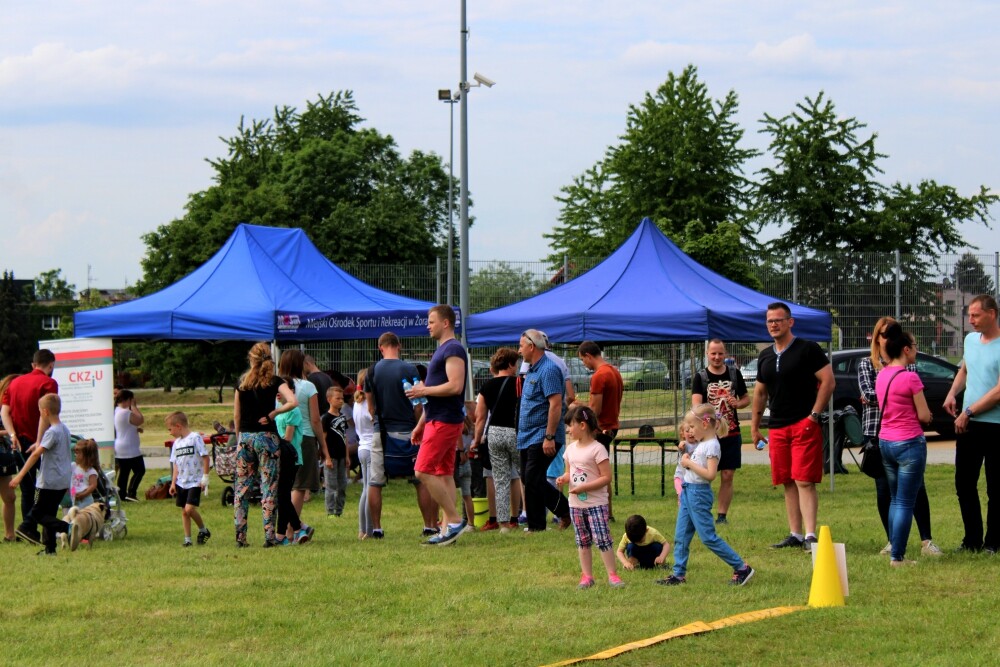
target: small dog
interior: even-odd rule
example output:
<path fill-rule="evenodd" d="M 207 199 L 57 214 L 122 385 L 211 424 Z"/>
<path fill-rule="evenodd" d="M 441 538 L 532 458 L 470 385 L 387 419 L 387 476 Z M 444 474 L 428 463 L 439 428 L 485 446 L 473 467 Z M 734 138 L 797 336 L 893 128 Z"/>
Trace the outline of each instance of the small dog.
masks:
<path fill-rule="evenodd" d="M 63 520 L 70 524 L 70 534 L 60 533 L 58 537 L 62 547 L 75 551 L 83 540 L 87 540 L 89 549 L 95 540 L 99 538 L 104 526 L 105 507 L 103 503 L 94 503 L 84 508 L 71 507 L 64 516 Z"/>

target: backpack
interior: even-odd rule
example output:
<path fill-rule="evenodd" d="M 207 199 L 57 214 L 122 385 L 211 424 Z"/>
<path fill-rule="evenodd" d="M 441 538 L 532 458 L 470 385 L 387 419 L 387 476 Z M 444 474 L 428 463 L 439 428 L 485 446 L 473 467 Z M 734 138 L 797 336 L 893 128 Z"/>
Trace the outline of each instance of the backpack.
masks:
<path fill-rule="evenodd" d="M 727 365 L 726 367 L 729 375 L 730 380 L 734 386 L 737 384 L 739 377 L 739 372 L 736 367 Z M 707 386 L 709 383 L 707 368 L 701 368 L 697 373 L 701 380 L 704 388 L 707 390 Z"/>

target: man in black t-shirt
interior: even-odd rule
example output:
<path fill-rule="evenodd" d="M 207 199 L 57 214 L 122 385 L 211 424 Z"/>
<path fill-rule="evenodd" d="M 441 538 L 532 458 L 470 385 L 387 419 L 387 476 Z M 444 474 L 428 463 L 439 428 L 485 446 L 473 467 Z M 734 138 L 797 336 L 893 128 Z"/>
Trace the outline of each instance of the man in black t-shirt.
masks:
<path fill-rule="evenodd" d="M 411 364 L 400 359 L 401 345 L 399 338 L 393 332 L 385 332 L 378 338 L 378 345 L 382 358 L 370 370 L 364 388 L 374 423 L 374 435 L 371 450 L 370 477 L 368 496 L 369 511 L 373 527 L 373 535 L 377 540 L 385 535 L 381 527 L 382 489 L 388 482 L 384 457 L 386 444 L 382 439 L 391 437 L 398 441 L 408 442 L 422 410 L 420 406 L 414 406 L 404 393 L 402 380 L 412 382 L 418 375 L 417 369 Z M 423 536 L 428 537 L 436 534 L 437 506 L 427 489 L 418 480 L 413 479 L 419 507 L 424 521 Z"/>
<path fill-rule="evenodd" d="M 784 540 L 771 546 L 776 548 L 799 547 L 809 550 L 816 541 L 816 522 L 818 503 L 816 486 L 823 478 L 823 439 L 820 424 L 820 414 L 825 408 L 835 386 L 834 376 L 827 357 L 816 343 L 797 338 L 791 333 L 794 322 L 787 304 L 778 302 L 769 305 L 766 314 L 767 329 L 775 344 L 761 351 L 758 358 L 758 371 L 753 400 L 751 434 L 754 442 L 761 440 L 760 423 L 766 405 L 770 406 L 769 429 L 769 451 L 773 484 L 784 486 L 785 503 L 790 533 Z"/>
<path fill-rule="evenodd" d="M 742 440 L 737 410 L 750 404 L 750 400 L 744 380 L 739 370 L 733 366 L 726 366 L 727 351 L 724 343 L 719 339 L 711 339 L 705 347 L 709 366 L 695 374 L 692 381 L 692 405 L 696 406 L 705 402 L 712 404 L 717 412 L 727 421 L 729 429 L 728 435 L 720 439 L 721 455 L 718 465 L 720 476 L 716 524 L 727 524 L 727 515 L 733 496 L 733 481 L 735 469 L 741 468 L 741 454 Z"/>

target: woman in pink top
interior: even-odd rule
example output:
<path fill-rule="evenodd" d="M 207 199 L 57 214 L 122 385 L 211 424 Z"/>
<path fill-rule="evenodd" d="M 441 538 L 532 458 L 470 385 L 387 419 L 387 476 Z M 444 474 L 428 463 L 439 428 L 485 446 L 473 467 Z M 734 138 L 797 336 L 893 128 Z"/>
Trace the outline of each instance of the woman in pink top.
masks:
<path fill-rule="evenodd" d="M 917 350 L 913 337 L 894 322 L 885 329 L 885 351 L 891 360 L 877 376 L 875 390 L 882 416 L 878 436 L 891 497 L 889 519 L 892 566 L 915 563 L 904 558 L 912 520 L 914 501 L 922 483 L 926 462 L 926 441 L 921 423 L 930 423 L 931 415 L 923 390 L 923 385 L 918 375 L 906 369 L 906 365 L 915 363 Z"/>

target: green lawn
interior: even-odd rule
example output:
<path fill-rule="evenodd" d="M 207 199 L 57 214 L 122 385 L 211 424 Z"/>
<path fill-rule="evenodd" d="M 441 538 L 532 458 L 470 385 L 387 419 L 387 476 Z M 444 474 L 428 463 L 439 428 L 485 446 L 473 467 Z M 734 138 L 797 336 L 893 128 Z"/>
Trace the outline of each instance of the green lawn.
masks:
<path fill-rule="evenodd" d="M 811 575 L 810 559 L 803 553 L 767 548 L 786 534 L 781 492 L 770 487 L 767 467 L 750 466 L 737 473 L 737 495 L 722 534 L 759 572 L 745 588 L 730 588 L 728 568 L 695 541 L 687 586 L 667 589 L 654 585 L 651 572 L 624 572 L 625 590 L 611 590 L 599 575 L 596 589 L 577 591 L 579 572 L 572 534 L 563 532 L 464 535 L 454 547 L 421 548 L 414 494 L 406 484 L 394 481 L 385 493 L 385 540 L 358 542 L 354 512 L 360 487 L 350 487 L 348 515 L 327 520 L 320 499 L 306 505 L 305 519 L 317 527 L 316 541 L 306 546 L 263 550 L 259 508 L 252 507 L 252 549 L 234 549 L 231 509 L 218 504 L 223 485 L 215 478 L 203 509 L 213 536 L 208 546 L 183 549 L 180 513 L 168 500 L 129 505 L 129 537 L 51 559 L 38 558 L 30 545 L 2 545 L 7 568 L 5 664 L 236 664 L 537 665 L 585 655 L 700 620 L 711 621 L 739 613 L 807 602 Z M 820 518 L 847 547 L 851 590 L 846 608 L 807 611 L 669 642 L 609 661 L 609 665 L 992 664 L 994 660 L 1000 562 L 984 555 L 948 555 L 937 560 L 919 557 L 917 567 L 893 571 L 878 551 L 886 542 L 877 518 L 872 480 L 857 473 L 837 478 L 837 491 L 821 490 Z M 926 475 L 937 541 L 948 550 L 962 537 L 950 466 L 933 466 Z M 639 512 L 670 537 L 677 505 L 668 485 L 668 495 L 620 496 L 616 502 L 616 538 L 628 513 Z M 911 535 L 911 553 L 920 549 L 916 535 Z"/>

